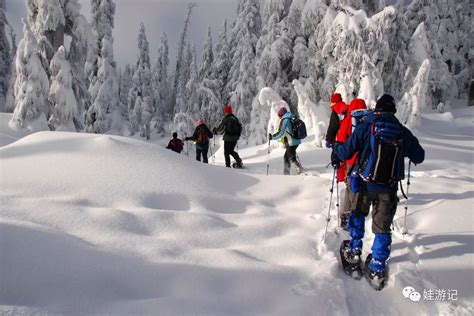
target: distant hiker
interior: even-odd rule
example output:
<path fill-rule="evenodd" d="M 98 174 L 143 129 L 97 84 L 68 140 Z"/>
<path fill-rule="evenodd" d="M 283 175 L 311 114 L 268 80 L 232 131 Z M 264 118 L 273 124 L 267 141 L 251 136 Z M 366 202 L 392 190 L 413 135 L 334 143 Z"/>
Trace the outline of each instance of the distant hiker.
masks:
<path fill-rule="evenodd" d="M 289 176 L 291 165 L 297 170 L 298 174 L 304 170 L 297 159 L 296 151 L 297 147 L 301 144 L 301 140 L 293 137 L 292 135 L 293 131 L 293 124 L 292 122 L 294 117 L 292 113 L 287 110 L 286 107 L 281 107 L 278 113 L 280 119 L 279 128 L 277 132 L 273 134 L 269 133 L 269 140 L 277 140 L 281 141 L 284 145 L 286 149 L 284 157 L 284 169 L 283 173 Z"/>
<path fill-rule="evenodd" d="M 353 99 L 349 105 L 346 116 L 341 122 L 336 138 L 336 144 L 344 143 L 348 140 L 354 128 L 359 124 L 358 122 L 359 118 L 363 118 L 367 113 L 365 101 L 361 99 Z M 343 211 L 340 215 L 341 216 L 340 221 L 342 228 L 346 229 L 351 212 L 356 209 L 359 194 L 350 191 L 350 186 L 349 179 L 354 166 L 358 160 L 358 152 L 344 162 L 346 172 L 343 180 L 346 184 L 346 188 L 344 196 Z"/>
<path fill-rule="evenodd" d="M 183 141 L 176 136 L 178 136 L 176 132 L 175 131 L 172 135 L 172 140 L 170 140 L 168 145 L 166 148 L 178 153 L 181 153 L 183 149 L 184 145 Z"/>
<path fill-rule="evenodd" d="M 360 192 L 360 199 L 361 207 L 357 207 L 349 219 L 349 232 L 352 239 L 341 244 L 341 260 L 347 274 L 347 267 L 360 269 L 362 249 L 362 241 L 364 234 L 365 218 L 368 214 L 369 206 L 373 204 L 372 219 L 372 231 L 375 235 L 371 253 L 366 260 L 365 275 L 371 286 L 378 290 L 382 289 L 386 282 L 387 276 L 386 262 L 390 255 L 391 240 L 391 226 L 396 211 L 398 200 L 397 194 L 398 182 L 404 177 L 404 157 L 408 157 L 413 163 L 418 164 L 424 162 L 425 152 L 414 135 L 395 118 L 396 106 L 393 97 L 389 95 L 383 95 L 377 102 L 373 113 L 368 115 L 361 124 L 357 126 L 348 140 L 343 144 L 335 146 L 334 164 L 349 159 L 359 152 L 359 163 L 352 169 L 357 171 L 356 176 L 351 179 L 351 190 Z"/>
<path fill-rule="evenodd" d="M 213 134 L 207 126 L 206 126 L 203 118 L 198 118 L 197 122 L 197 126 L 192 136 L 184 138 L 187 141 L 191 140 L 195 142 L 196 150 L 196 160 L 201 162 L 201 154 L 204 163 L 208 163 L 208 158 L 207 156 L 209 148 L 209 139 L 213 137 Z"/>
<path fill-rule="evenodd" d="M 346 105 L 342 100 L 341 94 L 337 93 L 333 93 L 331 96 L 331 110 L 332 110 L 328 127 L 326 134 L 326 148 L 332 148 L 336 140 L 336 136 L 340 126 L 340 122 L 344 119 L 348 109 L 347 103 Z"/>
<path fill-rule="evenodd" d="M 213 129 L 214 134 L 218 135 L 223 133 L 224 147 L 224 151 L 225 163 L 226 167 L 231 167 L 230 155 L 235 159 L 235 163 L 232 166 L 235 168 L 242 168 L 243 166 L 242 160 L 239 156 L 237 152 L 234 150 L 241 135 L 242 130 L 242 126 L 237 118 L 233 114 L 232 108 L 229 104 L 224 107 L 224 117 L 218 127 Z"/>

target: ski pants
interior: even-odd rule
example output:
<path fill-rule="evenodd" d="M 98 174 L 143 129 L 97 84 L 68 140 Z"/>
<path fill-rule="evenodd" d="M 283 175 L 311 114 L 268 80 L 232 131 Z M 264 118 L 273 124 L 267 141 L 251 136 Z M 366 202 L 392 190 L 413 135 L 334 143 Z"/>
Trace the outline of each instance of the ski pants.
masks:
<path fill-rule="evenodd" d="M 197 161 L 201 161 L 201 155 L 204 163 L 208 163 L 208 156 L 209 145 L 198 145 L 200 146 L 196 146 L 196 159 Z"/>
<path fill-rule="evenodd" d="M 237 141 L 224 141 L 224 154 L 226 167 L 231 167 L 231 163 L 230 156 L 231 156 L 236 160 L 234 161 L 239 162 L 241 160 L 237 152 L 234 150 L 237 144 Z"/>
<path fill-rule="evenodd" d="M 360 194 L 361 194 L 356 210 L 353 211 L 349 219 L 349 233 L 351 237 L 350 247 L 353 252 L 361 252 L 363 244 L 362 240 L 365 233 L 365 218 L 369 212 L 370 204 L 373 208 L 372 213 L 372 232 L 376 235 L 372 247 L 372 260 L 369 267 L 374 271 L 379 271 L 385 269 L 386 260 L 390 257 L 391 239 L 391 227 L 396 211 L 398 200 L 396 189 L 391 192 L 373 192 L 367 191 L 361 188 Z"/>
<path fill-rule="evenodd" d="M 296 150 L 298 146 L 299 145 L 294 145 L 296 146 L 287 146 L 286 149 L 284 156 L 284 175 L 289 175 L 290 173 L 291 164 L 292 162 L 298 164 L 296 157 Z"/>

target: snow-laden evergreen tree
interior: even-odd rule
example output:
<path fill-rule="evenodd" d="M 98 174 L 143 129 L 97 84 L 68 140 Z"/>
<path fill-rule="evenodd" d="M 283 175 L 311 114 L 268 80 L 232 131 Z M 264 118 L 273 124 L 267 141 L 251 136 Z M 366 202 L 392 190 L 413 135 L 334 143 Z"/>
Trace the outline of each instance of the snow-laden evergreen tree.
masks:
<path fill-rule="evenodd" d="M 180 66 L 180 79 L 177 86 L 176 103 L 174 110 L 175 114 L 178 113 L 185 113 L 188 111 L 189 105 L 187 102 L 186 86 L 190 78 L 191 70 L 191 66 L 194 54 L 195 55 L 193 46 L 188 42 L 185 46 L 185 51 L 182 58 Z"/>
<path fill-rule="evenodd" d="M 199 73 L 197 63 L 196 53 L 196 49 L 194 45 L 190 51 L 192 54 L 191 59 L 191 63 L 189 67 L 189 79 L 186 84 L 184 94 L 184 98 L 186 107 L 185 112 L 189 115 L 194 118 L 201 116 L 201 112 L 200 103 L 198 97 L 198 90 L 200 86 Z"/>
<path fill-rule="evenodd" d="M 190 55 L 186 56 L 186 45 L 189 49 L 189 45 L 187 45 L 187 39 L 189 26 L 193 8 L 197 5 L 193 2 L 188 5 L 188 9 L 187 14 L 184 21 L 184 25 L 178 43 L 175 72 L 174 75 L 174 83 L 172 88 L 171 99 L 171 107 L 173 108 L 174 114 L 179 113 L 181 110 L 182 105 L 178 105 L 178 108 L 175 108 L 178 102 L 178 98 L 182 102 L 183 95 L 185 85 L 190 77 L 182 78 L 182 74 L 188 71 L 181 68 L 187 67 L 183 63 L 190 65 L 190 60 L 189 56 Z"/>
<path fill-rule="evenodd" d="M 68 61 L 66 59 L 66 51 L 64 46 L 60 46 L 50 63 L 51 82 L 49 94 L 49 99 L 53 107 L 51 116 L 48 123 L 55 130 L 76 131 L 73 120 L 77 113 L 77 105 L 76 100 L 72 86 L 72 77 L 71 68 Z"/>
<path fill-rule="evenodd" d="M 91 0 L 92 29 L 96 36 L 95 55 L 92 59 L 92 63 L 90 73 L 90 83 L 89 90 L 91 97 L 91 107 L 88 109 L 86 122 L 87 126 L 86 131 L 96 133 L 104 133 L 110 130 L 112 126 L 118 101 L 118 78 L 113 53 L 113 41 L 112 30 L 114 26 L 115 4 L 112 0 Z"/>
<path fill-rule="evenodd" d="M 154 113 L 151 85 L 150 59 L 149 54 L 149 45 L 147 40 L 143 23 L 141 23 L 139 28 L 138 41 L 138 57 L 134 69 L 134 73 L 132 81 L 132 86 L 129 93 L 128 99 L 128 103 L 130 127 L 130 132 L 132 135 L 139 131 L 142 137 L 150 137 L 146 134 L 150 129 L 150 123 Z"/>
<path fill-rule="evenodd" d="M 43 115 L 43 119 L 46 120 L 44 115 L 49 89 L 49 82 L 48 77 L 41 63 L 40 57 L 38 54 L 38 44 L 34 35 L 27 22 L 23 19 L 23 31 L 24 35 L 18 46 L 16 58 L 16 68 L 17 76 L 14 88 L 16 105 L 12 119 L 12 123 L 21 128 L 25 128 L 33 121 Z"/>
<path fill-rule="evenodd" d="M 8 24 L 8 20 L 6 18 L 6 23 L 9 27 L 9 35 L 11 48 L 10 53 L 10 74 L 7 88 L 5 110 L 6 112 L 11 113 L 13 112 L 15 107 L 14 90 L 14 86 L 16 78 L 16 74 L 15 59 L 17 49 L 16 34 L 12 27 Z"/>
<path fill-rule="evenodd" d="M 76 129 L 82 130 L 85 116 L 91 104 L 91 97 L 89 91 L 89 79 L 86 70 L 87 60 L 93 58 L 91 55 L 94 51 L 95 40 L 90 25 L 84 16 L 80 12 L 81 7 L 78 0 L 64 0 L 65 30 L 66 36 L 70 38 L 70 43 L 68 51 L 66 55 L 71 67 L 72 76 L 72 88 L 76 98 L 78 114 L 75 118 Z"/>
<path fill-rule="evenodd" d="M 121 115 L 124 120 L 128 122 L 128 96 L 132 86 L 133 73 L 132 68 L 129 64 L 126 64 L 123 70 L 119 70 L 119 108 L 121 112 Z"/>
<path fill-rule="evenodd" d="M 261 26 L 260 5 L 258 0 L 240 0 L 238 7 L 238 15 L 233 27 L 231 35 L 231 47 L 234 49 L 232 53 L 232 64 L 228 86 L 231 95 L 230 102 L 234 109 L 234 111 L 244 127 L 244 137 L 248 133 L 247 129 L 250 122 L 250 114 L 252 105 L 252 101 L 257 92 L 255 81 L 255 65 L 256 47 L 261 31 Z"/>
<path fill-rule="evenodd" d="M 215 82 L 216 87 L 213 91 L 215 95 L 220 101 L 221 105 L 227 104 L 229 99 L 229 93 L 227 89 L 227 85 L 229 77 L 229 73 L 231 68 L 231 62 L 230 49 L 227 36 L 227 20 L 225 20 L 219 37 L 219 42 L 216 46 L 216 56 L 215 60 L 213 64 L 212 73 L 212 77 Z"/>
<path fill-rule="evenodd" d="M 199 80 L 202 80 L 201 81 L 205 78 L 211 79 L 212 72 L 212 68 L 214 61 L 214 55 L 212 38 L 211 29 L 212 28 L 208 27 L 207 36 L 204 45 L 202 60 L 199 70 Z"/>
<path fill-rule="evenodd" d="M 404 95 L 398 106 L 397 115 L 401 122 L 402 122 L 411 128 L 416 127 L 420 122 L 422 110 L 428 102 L 426 101 L 430 96 L 430 92 L 428 86 L 428 81 L 430 69 L 430 59 L 425 59 L 421 65 L 416 76 L 412 82 L 412 86 L 410 88 Z"/>
<path fill-rule="evenodd" d="M 157 132 L 162 132 L 164 127 L 164 122 L 169 121 L 173 112 L 170 106 L 170 93 L 171 85 L 169 82 L 168 65 L 169 67 L 169 54 L 168 41 L 166 33 L 163 33 L 161 39 L 161 44 L 158 51 L 157 60 L 152 71 L 152 87 L 154 98 L 154 104 L 156 115 L 155 114 L 156 125 L 155 127 Z"/>
<path fill-rule="evenodd" d="M 295 79 L 292 83 L 297 94 L 298 98 L 298 113 L 300 118 L 305 122 L 307 130 L 309 135 L 314 135 L 314 141 L 315 145 L 319 147 L 323 147 L 323 143 L 325 138 L 325 134 L 327 129 L 327 122 L 329 122 L 330 113 L 329 108 L 322 105 L 318 105 L 313 102 L 309 97 L 308 91 L 305 86 Z"/>
<path fill-rule="evenodd" d="M 5 0 L 0 0 L 0 112 L 5 112 L 6 108 L 5 106 L 10 74 L 10 46 L 7 37 L 6 30 L 7 20 L 6 22 L 5 4 Z"/>

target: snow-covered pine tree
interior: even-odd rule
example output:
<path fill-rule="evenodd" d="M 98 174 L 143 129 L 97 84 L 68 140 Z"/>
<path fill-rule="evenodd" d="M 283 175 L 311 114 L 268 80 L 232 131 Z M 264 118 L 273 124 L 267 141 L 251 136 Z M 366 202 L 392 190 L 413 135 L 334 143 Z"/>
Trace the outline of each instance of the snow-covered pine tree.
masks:
<path fill-rule="evenodd" d="M 149 55 L 149 45 L 146 37 L 144 24 L 142 22 L 139 27 L 138 42 L 138 56 L 132 81 L 132 86 L 129 93 L 128 103 L 130 126 L 130 132 L 132 135 L 139 131 L 142 137 L 148 136 L 146 132 L 150 130 L 150 123 L 154 113 L 151 86 L 150 58 Z"/>
<path fill-rule="evenodd" d="M 177 52 L 175 72 L 174 75 L 174 83 L 172 88 L 171 99 L 171 108 L 173 108 L 173 114 L 180 113 L 182 105 L 180 105 L 176 108 L 177 102 L 178 104 L 178 99 L 182 100 L 183 87 L 188 81 L 189 77 L 185 78 L 181 77 L 183 73 L 183 63 L 190 63 L 189 55 L 186 57 L 186 45 L 189 49 L 189 45 L 187 45 L 187 39 L 189 26 L 193 8 L 197 5 L 193 2 L 188 4 L 188 9 L 187 14 L 185 18 L 183 29 L 180 35 Z"/>
<path fill-rule="evenodd" d="M 258 0 L 240 0 L 238 15 L 234 24 L 231 35 L 232 41 L 231 47 L 234 49 L 232 53 L 232 64 L 228 86 L 231 95 L 230 102 L 234 109 L 244 128 L 243 132 L 244 138 L 248 131 L 248 125 L 250 122 L 250 115 L 253 99 L 256 94 L 255 73 L 255 59 L 256 47 L 261 31 L 261 26 L 260 5 Z"/>
<path fill-rule="evenodd" d="M 89 91 L 91 95 L 91 105 L 87 113 L 86 123 L 88 132 L 99 133 L 105 133 L 111 129 L 113 122 L 114 113 L 117 109 L 118 97 L 118 81 L 116 67 L 113 54 L 113 41 L 112 30 L 114 26 L 115 4 L 113 0 L 91 0 L 92 29 L 96 36 L 95 57 L 91 58 L 92 62 Z"/>
<path fill-rule="evenodd" d="M 168 41 L 166 33 L 163 33 L 161 39 L 161 44 L 157 56 L 157 61 L 153 67 L 152 76 L 152 86 L 154 98 L 154 104 L 156 111 L 155 119 L 157 123 L 155 127 L 157 132 L 162 132 L 164 127 L 164 122 L 169 121 L 172 114 L 172 110 L 170 106 L 170 90 L 171 86 L 168 80 L 169 76 L 168 72 L 169 60 L 169 54 Z"/>
<path fill-rule="evenodd" d="M 182 58 L 180 66 L 180 79 L 178 83 L 176 98 L 176 104 L 174 108 L 174 113 L 185 113 L 188 111 L 189 105 L 187 102 L 186 86 L 190 78 L 191 70 L 191 66 L 194 53 L 193 54 L 194 49 L 188 41 L 185 47 L 185 51 Z"/>
<path fill-rule="evenodd" d="M 430 59 L 425 59 L 419 68 L 410 88 L 404 95 L 398 106 L 397 115 L 401 122 L 412 128 L 416 127 L 420 122 L 422 110 L 428 102 L 426 101 L 430 96 L 430 92 L 428 88 L 428 81 L 430 69 Z"/>
<path fill-rule="evenodd" d="M 216 58 L 214 64 L 213 63 L 212 76 L 213 80 L 215 80 L 216 89 L 212 91 L 219 100 L 222 105 L 227 104 L 229 99 L 229 93 L 227 89 L 227 85 L 229 77 L 229 73 L 231 68 L 231 62 L 230 49 L 227 36 L 227 20 L 225 20 L 222 29 L 220 33 L 219 42 L 216 46 Z"/>
<path fill-rule="evenodd" d="M 89 91 L 89 79 L 85 69 L 88 58 L 92 58 L 91 54 L 94 52 L 95 39 L 92 32 L 90 25 L 84 16 L 80 12 L 81 7 L 78 0 L 64 0 L 65 30 L 66 36 L 70 38 L 70 44 L 66 56 L 71 66 L 72 78 L 72 88 L 76 98 L 78 114 L 75 118 L 76 129 L 82 130 L 85 116 L 91 104 L 91 97 Z"/>
<path fill-rule="evenodd" d="M 211 29 L 212 28 L 208 27 L 207 36 L 204 45 L 202 60 L 201 64 L 199 68 L 199 79 L 201 82 L 204 78 L 211 79 L 212 72 L 212 68 L 214 61 L 214 55 L 212 38 Z"/>
<path fill-rule="evenodd" d="M 13 28 L 8 24 L 8 20 L 6 19 L 6 23 L 9 27 L 9 35 L 11 48 L 10 53 L 10 76 L 7 89 L 5 109 L 6 112 L 11 113 L 13 112 L 15 107 L 14 90 L 14 86 L 16 78 L 16 74 L 15 59 L 17 49 L 16 34 Z"/>
<path fill-rule="evenodd" d="M 185 112 L 192 117 L 195 118 L 202 116 L 201 112 L 200 103 L 198 97 L 198 90 L 200 86 L 199 73 L 197 64 L 196 49 L 194 44 L 190 51 L 192 55 L 190 56 L 191 60 L 191 63 L 189 67 L 189 79 L 186 84 L 184 92 L 184 97 L 186 108 Z M 185 77 L 183 74 L 183 78 Z"/>
<path fill-rule="evenodd" d="M 16 104 L 12 119 L 12 123 L 21 128 L 25 128 L 33 121 L 39 118 L 44 112 L 46 105 L 49 88 L 49 82 L 47 74 L 42 66 L 40 58 L 38 55 L 38 45 L 35 37 L 27 22 L 23 19 L 23 31 L 24 35 L 18 46 L 16 58 L 16 67 L 17 77 L 15 83 L 14 90 Z M 46 124 L 46 118 L 44 115 L 43 118 Z"/>
<path fill-rule="evenodd" d="M 6 108 L 6 99 L 9 82 L 10 72 L 10 46 L 7 38 L 6 29 L 7 24 L 5 10 L 5 0 L 0 0 L 0 112 L 5 112 Z"/>
<path fill-rule="evenodd" d="M 119 106 L 121 113 L 123 119 L 128 122 L 128 97 L 132 84 L 133 73 L 130 65 L 126 64 L 123 70 L 119 71 Z"/>
<path fill-rule="evenodd" d="M 73 119 L 77 114 L 77 105 L 76 100 L 72 86 L 72 77 L 71 68 L 68 61 L 66 59 L 66 51 L 64 46 L 60 46 L 50 63 L 51 83 L 49 94 L 49 99 L 53 107 L 51 116 L 48 123 L 55 130 L 75 131 Z"/>

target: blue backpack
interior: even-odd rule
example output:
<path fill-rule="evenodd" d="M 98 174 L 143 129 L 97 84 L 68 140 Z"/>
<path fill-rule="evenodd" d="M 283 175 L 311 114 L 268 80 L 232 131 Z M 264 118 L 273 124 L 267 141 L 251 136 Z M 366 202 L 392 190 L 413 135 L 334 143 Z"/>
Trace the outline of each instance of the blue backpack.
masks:
<path fill-rule="evenodd" d="M 371 124 L 370 131 L 370 149 L 367 156 L 361 163 L 360 176 L 366 181 L 378 184 L 395 186 L 399 180 L 403 179 L 404 175 L 403 146 L 403 130 L 401 124 L 397 122 L 377 121 Z"/>
<path fill-rule="evenodd" d="M 307 137 L 307 132 L 306 127 L 304 121 L 298 118 L 294 117 L 291 119 L 292 129 L 292 134 L 291 136 L 296 139 L 303 139 Z"/>

